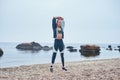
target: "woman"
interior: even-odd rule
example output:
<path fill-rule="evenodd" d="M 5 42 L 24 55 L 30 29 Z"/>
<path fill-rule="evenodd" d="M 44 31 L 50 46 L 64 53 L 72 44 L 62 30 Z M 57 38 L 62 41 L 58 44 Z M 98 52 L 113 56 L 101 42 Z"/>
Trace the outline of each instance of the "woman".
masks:
<path fill-rule="evenodd" d="M 53 17 L 52 21 L 53 35 L 54 39 L 55 37 L 54 42 L 54 49 L 52 57 L 52 59 L 51 63 L 52 63 L 50 67 L 50 71 L 53 72 L 53 65 L 55 61 L 56 56 L 58 49 L 60 52 L 62 64 L 62 69 L 66 71 L 68 70 L 64 67 L 64 42 L 63 44 L 64 33 L 63 29 L 65 24 L 64 19 L 61 17 Z"/>

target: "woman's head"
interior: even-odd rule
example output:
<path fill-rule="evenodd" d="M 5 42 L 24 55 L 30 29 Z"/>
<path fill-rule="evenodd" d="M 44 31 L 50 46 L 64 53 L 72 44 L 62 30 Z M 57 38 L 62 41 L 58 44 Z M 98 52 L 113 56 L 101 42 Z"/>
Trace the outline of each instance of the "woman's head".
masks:
<path fill-rule="evenodd" d="M 58 18 L 56 25 L 57 23 L 57 27 L 61 27 L 62 25 L 62 20 L 59 20 Z"/>

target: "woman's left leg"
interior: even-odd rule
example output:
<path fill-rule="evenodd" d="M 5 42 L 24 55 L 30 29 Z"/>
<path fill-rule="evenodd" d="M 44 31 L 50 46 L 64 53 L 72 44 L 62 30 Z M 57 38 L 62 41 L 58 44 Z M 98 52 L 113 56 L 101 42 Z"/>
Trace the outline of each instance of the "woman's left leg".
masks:
<path fill-rule="evenodd" d="M 67 69 L 65 69 L 64 64 L 64 50 L 65 48 L 63 40 L 61 40 L 60 43 L 59 48 L 61 57 L 62 67 L 63 70 L 67 71 Z"/>
<path fill-rule="evenodd" d="M 64 67 L 64 53 L 60 53 L 61 57 L 62 66 Z"/>
<path fill-rule="evenodd" d="M 58 42 L 59 44 L 58 40 L 55 39 L 54 42 L 53 52 L 52 57 L 50 69 L 51 72 L 53 72 L 53 65 L 55 61 L 57 53 L 57 51 L 59 47 L 58 46 Z"/>

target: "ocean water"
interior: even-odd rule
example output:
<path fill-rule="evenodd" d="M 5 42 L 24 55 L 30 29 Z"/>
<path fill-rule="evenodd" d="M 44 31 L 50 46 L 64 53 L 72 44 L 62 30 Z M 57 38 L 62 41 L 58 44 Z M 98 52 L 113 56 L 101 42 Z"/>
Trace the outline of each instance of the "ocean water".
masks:
<path fill-rule="evenodd" d="M 0 48 L 2 48 L 4 52 L 3 56 L 0 57 L 0 68 L 8 67 L 12 67 L 24 65 L 39 64 L 51 63 L 52 51 L 53 50 L 49 51 L 45 51 L 41 50 L 37 52 L 29 51 L 22 51 L 18 50 L 15 48 L 19 43 L 2 42 L 0 42 L 0 43 Z M 120 58 L 120 53 L 119 51 L 111 50 L 113 51 L 106 50 L 106 49 L 108 45 L 109 44 L 96 44 L 99 45 L 101 48 L 100 55 L 93 57 L 86 57 L 80 54 L 82 53 L 79 52 L 80 46 L 82 44 L 76 44 L 70 43 L 72 44 L 65 44 L 65 46 L 72 46 L 76 48 L 77 50 L 77 52 L 69 52 L 66 48 L 65 51 L 64 55 L 65 59 L 65 62 L 80 61 L 85 60 L 89 60 L 104 59 L 119 58 Z M 59 50 L 57 54 L 56 61 L 54 62 L 58 63 L 62 62 L 61 61 Z M 54 44 L 50 43 L 52 44 L 48 43 L 50 44 L 44 43 L 39 43 L 43 46 L 48 45 L 46 46 L 51 46 Z M 113 49 L 117 48 L 118 44 L 110 44 L 113 48 Z"/>

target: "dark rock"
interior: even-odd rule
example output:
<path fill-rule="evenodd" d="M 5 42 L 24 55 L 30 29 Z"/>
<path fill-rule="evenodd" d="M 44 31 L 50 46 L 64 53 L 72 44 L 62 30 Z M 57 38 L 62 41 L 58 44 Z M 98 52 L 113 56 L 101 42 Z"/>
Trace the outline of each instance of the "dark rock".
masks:
<path fill-rule="evenodd" d="M 77 52 L 77 49 L 73 49 L 75 48 L 72 46 L 67 46 L 66 49 L 67 47 L 68 51 L 73 52 Z"/>
<path fill-rule="evenodd" d="M 71 46 L 67 46 L 66 48 L 69 49 L 73 49 L 75 47 Z"/>
<path fill-rule="evenodd" d="M 82 55 L 86 57 L 95 56 L 99 55 L 100 53 L 100 47 L 95 45 L 81 45 L 80 47 L 81 49 L 79 51 L 81 54 Z"/>
<path fill-rule="evenodd" d="M 119 49 L 114 49 L 116 51 Z"/>
<path fill-rule="evenodd" d="M 0 47 L 0 58 L 3 54 L 3 51 Z"/>
<path fill-rule="evenodd" d="M 86 57 L 97 56 L 101 53 L 100 52 L 92 50 L 90 51 L 86 51 L 82 52 L 80 49 L 81 55 L 82 55 Z"/>
<path fill-rule="evenodd" d="M 48 46 L 44 46 L 42 49 L 45 51 L 48 51 L 53 49 L 53 48 Z"/>
<path fill-rule="evenodd" d="M 67 51 L 73 52 L 77 52 L 77 49 L 70 49 Z"/>
<path fill-rule="evenodd" d="M 120 46 L 116 46 L 119 48 L 120 50 Z"/>
<path fill-rule="evenodd" d="M 112 48 L 112 46 L 110 45 L 108 45 L 108 48 Z"/>
<path fill-rule="evenodd" d="M 42 47 L 39 43 L 33 42 L 29 43 L 22 43 L 16 46 L 17 49 L 24 50 L 41 50 L 42 48 Z"/>
<path fill-rule="evenodd" d="M 120 52 L 120 48 L 116 49 L 116 48 L 113 50 L 118 51 Z"/>
<path fill-rule="evenodd" d="M 118 50 L 120 53 L 120 46 L 116 46 L 119 48 L 117 49 L 115 50 Z"/>
<path fill-rule="evenodd" d="M 109 44 L 107 49 L 106 47 L 106 50 L 112 50 L 112 46 L 110 45 Z"/>

